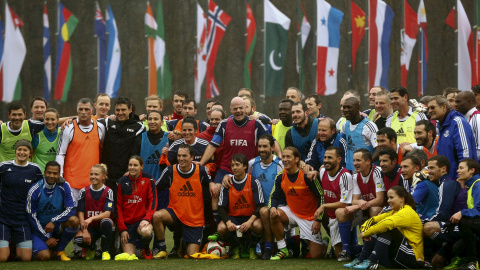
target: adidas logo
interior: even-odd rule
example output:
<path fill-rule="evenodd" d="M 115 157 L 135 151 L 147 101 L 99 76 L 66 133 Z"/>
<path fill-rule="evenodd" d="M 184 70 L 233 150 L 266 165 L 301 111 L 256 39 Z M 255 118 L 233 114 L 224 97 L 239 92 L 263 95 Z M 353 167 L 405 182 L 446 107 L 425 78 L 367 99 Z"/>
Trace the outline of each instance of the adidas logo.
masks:
<path fill-rule="evenodd" d="M 263 173 L 257 177 L 258 180 L 262 182 L 268 182 L 268 180 L 266 178 L 265 173 Z"/>
<path fill-rule="evenodd" d="M 56 151 L 54 147 L 52 147 L 44 154 L 48 156 L 52 156 L 56 155 Z"/>
<path fill-rule="evenodd" d="M 12 171 L 10 167 L 7 171 Z"/>
<path fill-rule="evenodd" d="M 195 191 L 194 193 L 193 190 L 193 189 L 189 181 L 187 181 L 180 190 L 177 194 L 178 196 L 189 197 L 195 197 L 196 195 Z"/>
<path fill-rule="evenodd" d="M 58 212 L 58 209 L 52 204 L 50 203 L 52 202 L 47 202 L 47 204 L 43 207 L 42 212 L 41 214 L 46 215 L 54 214 Z"/>
<path fill-rule="evenodd" d="M 158 164 L 160 156 L 161 156 L 161 154 L 158 150 L 154 150 L 156 151 L 150 156 L 148 158 L 145 162 L 147 164 Z"/>
<path fill-rule="evenodd" d="M 88 136 L 84 139 L 86 140 L 90 140 L 89 136 Z"/>
<path fill-rule="evenodd" d="M 50 202 L 47 202 L 47 203 L 42 210 L 44 211 L 49 210 L 51 210 L 55 208 Z"/>
<path fill-rule="evenodd" d="M 355 144 L 350 136 L 348 136 L 347 139 L 347 150 L 356 151 L 357 149 Z"/>
<path fill-rule="evenodd" d="M 235 204 L 233 208 L 233 210 L 237 210 L 241 209 L 250 208 L 251 206 L 246 199 L 243 194 L 241 196 Z"/>
<path fill-rule="evenodd" d="M 397 136 L 406 137 L 406 135 L 402 126 L 397 132 Z"/>
<path fill-rule="evenodd" d="M 292 187 L 288 193 L 287 195 L 290 196 L 300 196 L 298 194 L 293 187 Z"/>

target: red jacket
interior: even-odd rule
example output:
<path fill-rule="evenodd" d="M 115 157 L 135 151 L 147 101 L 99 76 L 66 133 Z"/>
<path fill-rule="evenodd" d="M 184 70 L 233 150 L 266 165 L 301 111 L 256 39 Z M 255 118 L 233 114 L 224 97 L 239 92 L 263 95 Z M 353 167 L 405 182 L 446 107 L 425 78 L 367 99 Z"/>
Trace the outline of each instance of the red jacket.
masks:
<path fill-rule="evenodd" d="M 118 212 L 117 224 L 120 232 L 127 230 L 126 225 L 130 225 L 142 220 L 146 220 L 150 222 L 157 207 L 156 188 L 155 181 L 151 175 L 142 172 L 137 179 L 133 179 L 129 176 L 124 176 L 118 180 L 117 205 L 117 214 Z M 132 185 L 136 187 L 136 191 L 133 191 Z"/>
<path fill-rule="evenodd" d="M 224 149 L 223 142 L 216 150 L 214 153 L 214 160 L 216 167 L 214 171 L 215 172 L 210 172 L 210 176 L 214 177 L 220 166 L 220 163 L 222 160 Z M 206 130 L 198 134 L 196 137 L 207 140 L 209 142 L 211 141 L 217 128 L 218 127 L 209 126 Z"/>

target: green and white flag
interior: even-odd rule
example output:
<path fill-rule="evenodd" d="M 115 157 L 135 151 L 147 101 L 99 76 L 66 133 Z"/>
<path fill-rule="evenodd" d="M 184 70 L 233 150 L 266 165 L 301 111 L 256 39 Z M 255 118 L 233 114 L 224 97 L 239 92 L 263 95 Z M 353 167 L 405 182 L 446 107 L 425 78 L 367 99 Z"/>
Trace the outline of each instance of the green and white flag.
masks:
<path fill-rule="evenodd" d="M 284 69 L 287 49 L 288 39 L 287 32 L 290 26 L 291 20 L 284 14 L 277 9 L 269 0 L 265 0 L 264 12 L 265 26 L 265 96 L 277 96 L 281 95 L 282 91 L 284 73 Z"/>

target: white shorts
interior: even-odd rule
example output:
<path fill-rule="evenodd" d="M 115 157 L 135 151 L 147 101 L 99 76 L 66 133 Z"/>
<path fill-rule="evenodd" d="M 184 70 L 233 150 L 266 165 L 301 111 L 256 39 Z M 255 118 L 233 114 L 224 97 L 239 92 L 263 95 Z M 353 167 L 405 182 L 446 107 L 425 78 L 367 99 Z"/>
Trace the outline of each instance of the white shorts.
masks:
<path fill-rule="evenodd" d="M 300 237 L 302 239 L 308 240 L 318 244 L 323 244 L 322 239 L 321 231 L 313 235 L 311 229 L 314 221 L 309 221 L 301 218 L 294 214 L 288 206 L 282 206 L 277 208 L 280 209 L 285 213 L 288 218 L 289 222 L 287 226 L 284 226 L 284 230 L 287 231 L 291 230 L 292 228 L 299 227 Z"/>
<path fill-rule="evenodd" d="M 74 201 L 77 206 L 78 204 L 78 203 L 80 192 L 81 189 L 71 188 L 72 196 Z"/>
<path fill-rule="evenodd" d="M 332 246 L 334 246 L 339 243 L 341 243 L 341 239 L 339 231 L 338 220 L 329 218 L 329 222 L 328 226 L 330 230 L 330 237 Z"/>

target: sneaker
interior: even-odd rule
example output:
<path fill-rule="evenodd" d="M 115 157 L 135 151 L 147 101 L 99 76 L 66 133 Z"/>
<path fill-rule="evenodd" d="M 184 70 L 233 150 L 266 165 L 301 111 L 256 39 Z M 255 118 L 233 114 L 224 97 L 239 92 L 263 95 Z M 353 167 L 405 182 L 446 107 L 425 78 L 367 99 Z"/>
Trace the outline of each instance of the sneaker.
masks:
<path fill-rule="evenodd" d="M 270 259 L 272 255 L 272 249 L 270 248 L 265 248 L 265 250 L 263 254 L 262 255 L 261 259 L 264 260 L 270 260 Z"/>
<path fill-rule="evenodd" d="M 216 242 L 214 241 L 218 241 L 219 236 L 218 232 L 215 232 L 215 233 L 209 236 L 208 235 L 208 240 L 211 241 Z"/>
<path fill-rule="evenodd" d="M 95 258 L 102 258 L 103 254 L 101 250 L 97 249 L 95 252 Z"/>
<path fill-rule="evenodd" d="M 86 260 L 94 260 L 95 258 L 95 249 L 89 250 L 91 249 L 88 249 L 85 257 Z"/>
<path fill-rule="evenodd" d="M 153 256 L 157 255 L 160 251 L 158 248 L 153 248 L 151 251 L 151 252 Z"/>
<path fill-rule="evenodd" d="M 363 261 L 358 263 L 353 266 L 353 269 L 369 269 L 369 267 L 371 263 L 369 259 L 367 259 Z"/>
<path fill-rule="evenodd" d="M 249 258 L 250 256 L 249 250 L 247 246 L 243 245 L 242 244 L 241 253 L 241 258 Z"/>
<path fill-rule="evenodd" d="M 477 261 L 471 261 L 469 262 L 464 264 L 457 268 L 459 270 L 476 270 L 477 268 Z"/>
<path fill-rule="evenodd" d="M 176 258 L 179 257 L 178 252 L 178 251 L 177 247 L 173 247 L 170 252 L 169 254 L 168 252 L 168 256 L 172 258 Z"/>
<path fill-rule="evenodd" d="M 249 259 L 257 259 L 256 251 L 255 248 L 250 248 L 249 251 Z"/>
<path fill-rule="evenodd" d="M 258 258 L 259 257 L 262 255 L 262 251 L 261 244 L 259 243 L 257 243 L 255 248 L 255 252 Z"/>
<path fill-rule="evenodd" d="M 66 255 L 65 251 L 59 251 L 57 252 L 56 253 L 57 257 L 59 257 L 61 261 L 71 261 L 71 259 Z"/>
<path fill-rule="evenodd" d="M 106 260 L 111 260 L 111 257 L 108 251 L 106 251 L 102 253 L 102 255 L 101 259 L 105 261 Z"/>
<path fill-rule="evenodd" d="M 269 259 L 271 260 L 280 260 L 289 256 L 289 253 L 287 248 L 283 248 L 278 250 L 277 254 L 276 254 Z"/>
<path fill-rule="evenodd" d="M 326 259 L 331 259 L 335 258 L 334 249 L 335 248 L 331 247 L 327 254 L 325 256 Z"/>
<path fill-rule="evenodd" d="M 343 267 L 348 268 L 354 268 L 355 265 L 361 262 L 360 261 L 358 258 L 356 258 L 351 262 L 343 265 Z"/>
<path fill-rule="evenodd" d="M 150 248 L 145 248 L 147 249 L 142 249 L 142 252 L 144 259 L 149 260 L 151 260 L 153 258 L 152 253 L 151 254 Z"/>
<path fill-rule="evenodd" d="M 375 270 L 379 269 L 379 263 L 371 263 L 369 267 L 366 269 L 371 270 Z"/>
<path fill-rule="evenodd" d="M 130 254 L 126 253 L 121 253 L 115 256 L 115 260 L 130 260 L 130 256 L 131 258 Z"/>
<path fill-rule="evenodd" d="M 128 260 L 139 260 L 139 258 L 134 254 L 133 254 L 129 256 Z"/>
<path fill-rule="evenodd" d="M 168 252 L 162 250 L 162 251 L 157 252 L 155 256 L 152 257 L 155 259 L 164 259 L 168 257 L 170 255 L 166 253 Z"/>
<path fill-rule="evenodd" d="M 241 258 L 240 253 L 240 248 L 238 247 L 233 250 L 233 254 L 231 258 L 234 259 L 239 259 Z"/>
<path fill-rule="evenodd" d="M 449 265 L 444 267 L 443 269 L 455 269 L 463 265 L 467 262 L 467 260 L 466 258 L 454 257 L 450 262 L 450 264 Z"/>
<path fill-rule="evenodd" d="M 137 248 L 135 252 L 136 257 L 139 258 L 143 258 L 143 250 L 138 248 Z"/>
<path fill-rule="evenodd" d="M 342 250 L 339 254 L 339 256 L 337 260 L 339 262 L 346 262 L 351 260 L 351 258 L 350 254 L 347 254 L 346 250 Z"/>
<path fill-rule="evenodd" d="M 72 258 L 77 259 L 81 259 L 83 256 L 82 257 L 83 251 L 81 250 L 74 250 L 72 253 Z"/>

